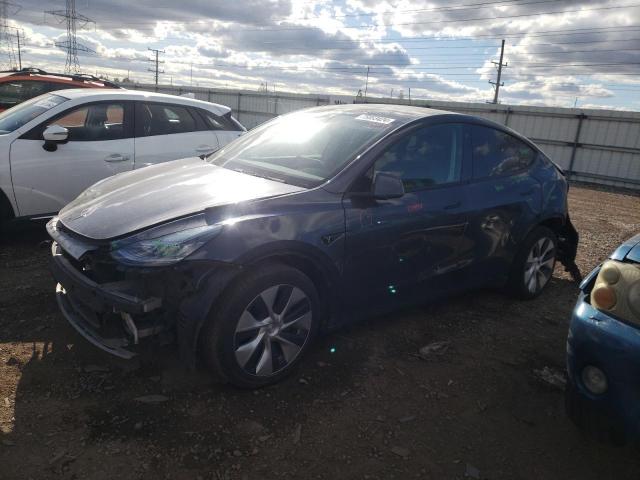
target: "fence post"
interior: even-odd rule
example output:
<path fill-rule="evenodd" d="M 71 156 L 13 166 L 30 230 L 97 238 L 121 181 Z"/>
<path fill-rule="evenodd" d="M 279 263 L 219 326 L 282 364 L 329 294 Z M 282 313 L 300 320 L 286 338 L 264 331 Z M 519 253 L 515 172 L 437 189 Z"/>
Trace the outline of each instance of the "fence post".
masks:
<path fill-rule="evenodd" d="M 207 89 L 207 101 L 210 102 L 211 102 L 211 89 L 209 89 L 211 88 Z"/>
<path fill-rule="evenodd" d="M 510 105 L 505 112 L 505 116 L 504 125 L 507 126 L 509 121 L 510 115 L 512 112 Z"/>
<path fill-rule="evenodd" d="M 573 169 L 577 150 L 580 146 L 579 142 L 583 120 L 588 117 L 583 113 L 582 113 L 577 116 L 578 120 L 578 123 L 572 149 L 568 172 L 570 176 L 574 176 L 574 172 Z"/>

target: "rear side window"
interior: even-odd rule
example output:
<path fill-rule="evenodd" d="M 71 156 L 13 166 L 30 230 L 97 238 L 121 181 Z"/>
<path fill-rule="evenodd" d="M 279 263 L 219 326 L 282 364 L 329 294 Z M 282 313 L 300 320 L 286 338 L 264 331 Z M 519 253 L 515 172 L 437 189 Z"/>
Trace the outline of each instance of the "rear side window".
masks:
<path fill-rule="evenodd" d="M 473 177 L 478 178 L 511 175 L 522 171 L 531 166 L 537 155 L 536 151 L 520 140 L 509 134 L 489 127 L 473 126 L 472 141 L 473 163 Z"/>
<path fill-rule="evenodd" d="M 187 107 L 177 105 L 150 103 L 138 103 L 136 107 L 136 136 L 140 137 L 193 132 L 198 130 L 196 120 Z"/>
<path fill-rule="evenodd" d="M 0 83 L 0 105 L 4 108 L 9 108 L 24 101 L 48 92 L 49 90 L 47 82 L 37 81 L 13 81 L 13 82 Z"/>
<path fill-rule="evenodd" d="M 374 175 L 381 171 L 399 176 L 402 180 L 406 191 L 410 192 L 434 186 L 458 182 L 461 178 L 461 170 L 463 158 L 464 132 L 464 125 L 448 124 L 427 127 L 411 132 L 394 144 L 379 157 L 374 166 Z"/>
<path fill-rule="evenodd" d="M 203 117 L 208 130 L 240 131 L 242 130 L 238 123 L 234 121 L 232 117 L 230 112 L 224 115 L 217 115 L 211 112 L 205 110 L 199 109 L 199 111 Z"/>

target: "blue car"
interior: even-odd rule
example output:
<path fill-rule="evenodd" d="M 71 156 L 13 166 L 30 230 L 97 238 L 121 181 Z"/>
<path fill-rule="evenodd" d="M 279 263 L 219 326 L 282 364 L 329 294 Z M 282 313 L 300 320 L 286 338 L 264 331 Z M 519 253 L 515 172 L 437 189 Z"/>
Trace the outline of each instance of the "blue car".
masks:
<path fill-rule="evenodd" d="M 607 261 L 595 268 L 581 283 L 579 297 L 572 316 L 567 343 L 567 365 L 569 380 L 566 392 L 566 407 L 568 415 L 578 426 L 604 440 L 619 443 L 638 437 L 640 430 L 640 233 L 619 246 Z"/>
<path fill-rule="evenodd" d="M 140 342 L 175 339 L 186 362 L 202 358 L 217 377 L 242 387 L 258 387 L 283 379 L 300 360 L 318 333 L 362 318 L 472 288 L 505 288 L 524 300 L 541 294 L 550 279 L 557 259 L 573 272 L 578 236 L 570 220 L 567 203 L 568 184 L 561 170 L 528 139 L 501 125 L 475 117 L 415 107 L 384 105 L 340 105 L 304 110 L 281 116 L 248 132 L 209 157 L 183 159 L 120 174 L 95 184 L 70 203 L 47 226 L 53 241 L 52 262 L 60 308 L 71 324 L 90 342 L 115 355 L 129 359 Z"/>

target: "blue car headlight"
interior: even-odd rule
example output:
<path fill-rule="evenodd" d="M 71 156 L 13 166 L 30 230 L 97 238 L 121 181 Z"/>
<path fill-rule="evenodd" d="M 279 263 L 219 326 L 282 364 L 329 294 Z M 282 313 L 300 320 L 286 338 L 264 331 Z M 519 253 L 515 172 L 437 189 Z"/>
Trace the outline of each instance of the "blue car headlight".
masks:
<path fill-rule="evenodd" d="M 207 224 L 204 214 L 199 214 L 155 227 L 124 239 L 111 242 L 111 256 L 117 261 L 126 265 L 150 267 L 171 265 L 184 259 L 222 231 L 223 226 L 219 224 Z"/>

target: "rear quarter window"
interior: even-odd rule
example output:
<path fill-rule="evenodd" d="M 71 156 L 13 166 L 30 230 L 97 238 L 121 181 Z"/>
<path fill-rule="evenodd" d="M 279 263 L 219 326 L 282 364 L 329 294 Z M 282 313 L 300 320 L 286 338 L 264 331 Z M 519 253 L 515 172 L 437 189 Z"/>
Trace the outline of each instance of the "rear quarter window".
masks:
<path fill-rule="evenodd" d="M 207 130 L 237 131 L 241 131 L 244 129 L 239 124 L 232 116 L 230 111 L 224 115 L 217 115 L 212 112 L 198 108 L 198 111 L 203 117 Z"/>
<path fill-rule="evenodd" d="M 524 171 L 532 165 L 537 156 L 537 152 L 527 144 L 510 134 L 493 128 L 474 125 L 472 132 L 473 177 L 477 179 L 482 178 L 512 175 Z"/>

